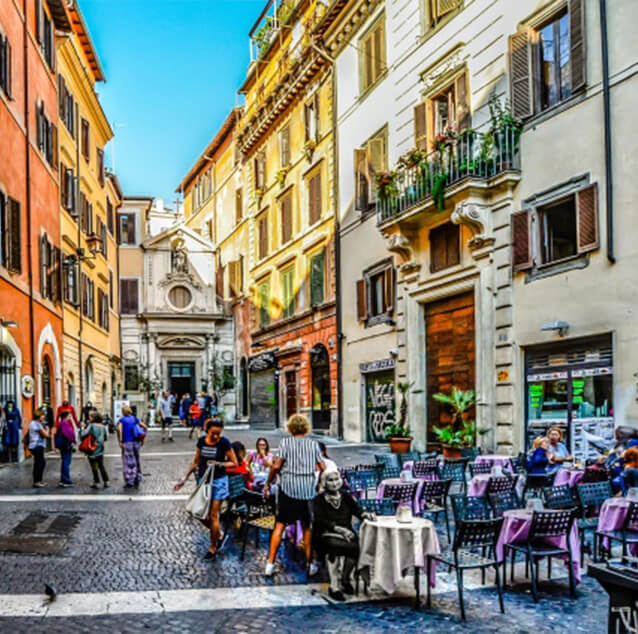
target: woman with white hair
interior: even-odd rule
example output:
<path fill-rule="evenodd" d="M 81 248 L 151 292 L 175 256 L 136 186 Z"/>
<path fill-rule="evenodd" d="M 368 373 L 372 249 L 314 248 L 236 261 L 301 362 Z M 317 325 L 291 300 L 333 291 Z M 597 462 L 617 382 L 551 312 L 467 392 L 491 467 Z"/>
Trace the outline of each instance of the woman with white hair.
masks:
<path fill-rule="evenodd" d="M 316 494 L 315 472 L 324 470 L 325 466 L 318 443 L 309 437 L 310 429 L 310 422 L 304 415 L 292 414 L 287 423 L 287 430 L 290 435 L 282 440 L 279 447 L 279 456 L 275 459 L 269 472 L 263 495 L 268 498 L 271 484 L 276 474 L 280 476 L 275 526 L 271 538 L 270 549 L 265 571 L 265 576 L 272 576 L 274 572 L 274 563 L 285 527 L 300 522 L 302 526 L 305 552 L 308 564 L 308 575 L 312 576 L 318 572 L 318 565 L 311 561 L 311 552 L 312 542 L 310 505 Z"/>

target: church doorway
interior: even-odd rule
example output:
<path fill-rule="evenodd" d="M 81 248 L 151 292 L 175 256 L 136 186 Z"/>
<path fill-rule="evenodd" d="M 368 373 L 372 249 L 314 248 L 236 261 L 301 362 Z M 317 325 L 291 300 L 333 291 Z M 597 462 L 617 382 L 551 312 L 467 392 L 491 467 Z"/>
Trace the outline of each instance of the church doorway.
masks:
<path fill-rule="evenodd" d="M 187 392 L 194 396 L 196 392 L 195 379 L 195 363 L 179 361 L 173 362 L 168 362 L 168 369 L 169 383 L 168 388 L 176 397 L 176 402 L 179 403 L 183 395 Z"/>

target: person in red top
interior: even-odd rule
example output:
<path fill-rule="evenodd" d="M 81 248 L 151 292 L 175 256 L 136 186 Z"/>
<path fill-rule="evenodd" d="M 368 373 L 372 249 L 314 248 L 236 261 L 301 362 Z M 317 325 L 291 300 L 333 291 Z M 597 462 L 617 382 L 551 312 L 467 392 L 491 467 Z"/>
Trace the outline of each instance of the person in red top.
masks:
<path fill-rule="evenodd" d="M 243 475 L 246 487 L 252 491 L 253 487 L 254 476 L 246 461 L 246 447 L 240 442 L 236 441 L 231 445 L 238 462 L 238 466 L 231 467 L 226 470 L 229 475 L 238 474 Z"/>
<path fill-rule="evenodd" d="M 189 409 L 189 413 L 191 422 L 193 429 L 197 429 L 197 438 L 201 437 L 202 425 L 202 410 L 197 401 L 198 400 L 194 400 Z"/>
<path fill-rule="evenodd" d="M 65 400 L 58 408 L 56 414 L 56 422 L 55 426 L 59 427 L 61 419 L 61 414 L 66 411 L 71 418 L 76 428 L 80 427 L 79 426 L 78 420 L 73 406 L 69 402 Z"/>

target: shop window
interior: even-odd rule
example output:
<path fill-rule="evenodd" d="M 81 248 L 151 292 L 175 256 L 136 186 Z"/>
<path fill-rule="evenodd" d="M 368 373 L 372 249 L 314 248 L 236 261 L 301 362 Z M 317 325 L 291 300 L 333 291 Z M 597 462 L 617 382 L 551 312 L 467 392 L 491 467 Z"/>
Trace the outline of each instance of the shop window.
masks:
<path fill-rule="evenodd" d="M 361 39 L 359 43 L 360 59 L 360 87 L 362 93 L 367 92 L 382 76 L 386 69 L 385 30 L 385 17 L 383 14 Z"/>
<path fill-rule="evenodd" d="M 395 299 L 395 270 L 390 261 L 386 261 L 364 272 L 363 278 L 357 282 L 356 292 L 357 308 L 357 316 L 359 321 L 369 325 L 390 321 L 394 309 Z"/>
<path fill-rule="evenodd" d="M 16 373 L 16 362 L 14 354 L 8 348 L 0 347 L 0 402 L 4 404 L 11 399 L 14 403 L 18 402 L 17 396 Z"/>
<path fill-rule="evenodd" d="M 460 264 L 460 226 L 449 222 L 431 230 L 429 235 L 430 241 L 430 271 L 434 273 L 456 265 Z"/>
<path fill-rule="evenodd" d="M 586 85 L 585 28 L 584 0 L 568 0 L 567 9 L 560 12 L 547 21 L 531 29 L 519 32 L 510 37 L 510 69 L 512 104 L 514 114 L 522 119 L 544 111 L 569 98 Z"/>
<path fill-rule="evenodd" d="M 376 172 L 387 170 L 388 163 L 387 152 L 388 140 L 387 127 L 385 127 L 365 142 L 362 147 L 354 150 L 355 186 L 355 209 L 361 212 L 367 212 L 376 201 L 375 178 Z"/>

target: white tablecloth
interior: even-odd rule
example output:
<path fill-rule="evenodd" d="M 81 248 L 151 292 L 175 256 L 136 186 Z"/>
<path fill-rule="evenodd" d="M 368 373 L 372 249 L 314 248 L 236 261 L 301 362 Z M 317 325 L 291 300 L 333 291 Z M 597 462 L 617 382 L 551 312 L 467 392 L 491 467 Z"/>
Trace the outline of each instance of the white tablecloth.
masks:
<path fill-rule="evenodd" d="M 401 523 L 393 516 L 377 517 L 375 522 L 364 521 L 360 530 L 360 553 L 358 568 L 365 569 L 370 576 L 370 585 L 379 587 L 389 594 L 395 591 L 400 580 L 417 567 L 425 570 L 427 554 L 441 553 L 436 531 L 432 521 L 422 518 L 413 518 L 410 523 Z M 435 567 L 433 564 L 429 581 L 434 587 L 435 577 Z"/>

